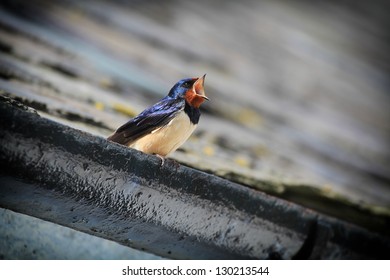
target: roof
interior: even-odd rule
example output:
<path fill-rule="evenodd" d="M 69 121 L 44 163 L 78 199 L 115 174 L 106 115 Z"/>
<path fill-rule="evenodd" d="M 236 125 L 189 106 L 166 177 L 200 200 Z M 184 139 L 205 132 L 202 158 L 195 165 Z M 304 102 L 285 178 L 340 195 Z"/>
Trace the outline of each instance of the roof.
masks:
<path fill-rule="evenodd" d="M 358 13 L 330 4 L 293 4 L 270 1 L 245 1 L 239 4 L 227 3 L 223 5 L 200 5 L 178 0 L 175 4 L 104 2 L 52 1 L 43 5 L 23 3 L 23 10 L 15 2 L 4 5 L 0 12 L 0 87 L 3 95 L 7 95 L 35 109 L 42 116 L 101 137 L 106 137 L 120 125 L 165 95 L 176 81 L 182 78 L 207 74 L 206 93 L 212 100 L 202 107 L 202 116 L 195 134 L 171 157 L 185 165 L 212 174 L 247 187 L 261 191 L 381 232 L 388 231 L 387 224 L 390 214 L 390 150 L 388 144 L 390 129 L 388 122 L 390 115 L 385 69 L 372 61 L 377 57 L 389 61 L 381 37 L 376 35 L 386 31 L 384 20 L 372 8 L 367 16 L 373 21 L 360 23 Z M 331 12 L 335 8 L 342 16 L 324 16 L 323 11 Z"/>

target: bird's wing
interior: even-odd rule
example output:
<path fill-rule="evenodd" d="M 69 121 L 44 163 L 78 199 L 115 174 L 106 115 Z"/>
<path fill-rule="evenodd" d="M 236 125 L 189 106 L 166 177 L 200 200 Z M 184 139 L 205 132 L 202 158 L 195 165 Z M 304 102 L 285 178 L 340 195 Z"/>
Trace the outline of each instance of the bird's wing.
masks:
<path fill-rule="evenodd" d="M 178 112 L 183 109 L 185 105 L 185 101 L 176 99 L 164 98 L 153 106 L 147 109 L 142 112 L 136 117 L 130 120 L 126 123 L 117 129 L 108 139 L 114 142 L 124 145 L 128 145 L 139 138 L 152 132 L 152 131 L 169 123 Z"/>

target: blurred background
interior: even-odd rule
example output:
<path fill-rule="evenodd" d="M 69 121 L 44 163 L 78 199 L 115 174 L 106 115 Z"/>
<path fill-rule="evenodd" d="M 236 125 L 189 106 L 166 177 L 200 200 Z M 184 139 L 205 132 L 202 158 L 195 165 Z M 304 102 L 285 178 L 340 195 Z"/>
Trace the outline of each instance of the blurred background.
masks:
<path fill-rule="evenodd" d="M 207 74 L 205 88 L 210 101 L 202 105 L 202 116 L 195 134 L 171 157 L 182 163 L 341 218 L 373 227 L 377 223 L 384 227 L 390 216 L 390 153 L 389 34 L 390 9 L 388 1 L 175 1 L 2 1 L 0 7 L 0 84 L 1 94 L 10 96 L 36 109 L 41 115 L 105 138 L 120 125 L 167 94 L 170 89 L 179 79 Z"/>

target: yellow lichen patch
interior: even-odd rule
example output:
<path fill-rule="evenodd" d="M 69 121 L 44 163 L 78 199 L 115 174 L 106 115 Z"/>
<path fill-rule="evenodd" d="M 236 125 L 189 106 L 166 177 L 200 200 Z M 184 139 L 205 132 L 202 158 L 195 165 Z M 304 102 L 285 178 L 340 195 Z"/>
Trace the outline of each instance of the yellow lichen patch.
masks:
<path fill-rule="evenodd" d="M 250 161 L 246 158 L 241 156 L 236 156 L 234 160 L 235 163 L 242 167 L 247 167 L 247 169 L 250 165 Z"/>
<path fill-rule="evenodd" d="M 333 192 L 332 187 L 333 186 L 325 184 L 324 186 L 323 184 L 323 192 L 326 193 L 332 193 Z"/>
<path fill-rule="evenodd" d="M 203 149 L 203 153 L 208 156 L 213 156 L 215 153 L 215 151 L 213 147 L 209 146 L 205 146 Z"/>
<path fill-rule="evenodd" d="M 114 85 L 113 81 L 110 78 L 106 77 L 99 80 L 100 87 L 101 85 L 104 88 L 108 89 L 113 87 Z"/>
<path fill-rule="evenodd" d="M 239 122 L 247 126 L 252 126 L 250 127 L 261 125 L 262 123 L 262 118 L 260 114 L 255 111 L 247 108 L 240 111 L 239 112 L 237 116 Z"/>
<path fill-rule="evenodd" d="M 137 114 L 134 109 L 129 106 L 124 105 L 119 103 L 114 103 L 112 106 L 112 108 L 116 111 L 131 117 L 137 116 L 135 115 Z"/>
<path fill-rule="evenodd" d="M 104 110 L 104 103 L 100 102 L 95 102 L 95 104 L 94 104 L 96 109 L 101 111 Z"/>
<path fill-rule="evenodd" d="M 261 145 L 257 145 L 251 148 L 251 152 L 257 156 L 257 157 L 261 157 L 266 156 L 269 154 L 269 151 L 266 146 Z"/>

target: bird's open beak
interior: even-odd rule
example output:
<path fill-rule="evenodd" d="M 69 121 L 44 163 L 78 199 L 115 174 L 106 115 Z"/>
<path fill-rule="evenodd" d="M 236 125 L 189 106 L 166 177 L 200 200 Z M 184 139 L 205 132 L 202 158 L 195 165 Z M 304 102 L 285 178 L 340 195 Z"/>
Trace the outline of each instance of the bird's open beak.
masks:
<path fill-rule="evenodd" d="M 205 99 L 205 100 L 209 100 L 210 99 L 206 96 L 205 95 L 204 86 L 204 82 L 206 74 L 201 77 L 197 79 L 193 86 L 194 88 L 195 93 L 199 96 Z"/>

